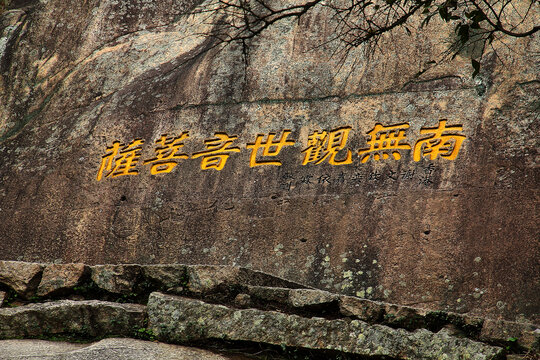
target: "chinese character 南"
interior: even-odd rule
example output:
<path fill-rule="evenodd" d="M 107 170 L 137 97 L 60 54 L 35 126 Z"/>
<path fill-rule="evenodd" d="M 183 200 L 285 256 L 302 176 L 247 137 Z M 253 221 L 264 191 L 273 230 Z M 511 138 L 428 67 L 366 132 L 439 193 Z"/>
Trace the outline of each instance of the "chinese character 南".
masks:
<path fill-rule="evenodd" d="M 391 153 L 395 160 L 401 159 L 400 150 L 409 150 L 411 149 L 410 145 L 405 142 L 405 130 L 409 128 L 409 125 L 405 123 L 391 126 L 384 126 L 378 123 L 377 123 L 371 131 L 367 133 L 369 136 L 368 145 L 371 146 L 367 149 L 361 149 L 358 153 L 361 157 L 361 162 L 364 163 L 368 161 L 371 156 L 377 161 L 381 159 L 388 159 Z"/>
<path fill-rule="evenodd" d="M 429 160 L 435 160 L 438 156 L 450 160 L 455 160 L 455 159 L 466 136 L 454 133 L 462 130 L 462 126 L 459 125 L 446 127 L 446 120 L 440 120 L 438 126 L 439 127 L 427 128 L 422 128 L 420 131 L 421 134 L 432 134 L 429 137 L 418 140 L 415 145 L 413 157 L 414 161 L 419 162 L 422 157 L 429 156 Z"/>
<path fill-rule="evenodd" d="M 215 138 L 206 140 L 204 142 L 207 148 L 207 150 L 192 154 L 192 158 L 203 157 L 201 163 L 201 169 L 204 170 L 212 168 L 219 171 L 223 169 L 228 158 L 232 152 L 240 152 L 239 147 L 231 147 L 231 143 L 239 137 L 235 136 L 230 137 L 225 133 L 215 133 Z"/>
<path fill-rule="evenodd" d="M 121 143 L 117 141 L 114 142 L 112 146 L 106 148 L 107 153 L 102 158 L 100 167 L 98 172 L 97 179 L 99 182 L 103 176 L 112 178 L 125 175 L 137 175 L 138 171 L 135 167 L 141 155 L 144 140 L 140 139 L 136 139 L 127 145 Z"/>
<path fill-rule="evenodd" d="M 188 159 L 188 154 L 178 154 L 179 149 L 184 146 L 183 141 L 189 137 L 188 132 L 183 132 L 177 137 L 167 137 L 167 135 L 162 135 L 160 139 L 156 141 L 156 144 L 161 145 L 161 147 L 156 147 L 155 151 L 156 153 L 156 157 L 151 159 L 145 160 L 143 164 L 153 163 L 151 167 L 151 173 L 152 175 L 171 172 L 173 168 L 177 166 L 177 162 L 170 160 L 179 159 Z"/>
<path fill-rule="evenodd" d="M 305 153 L 302 165 L 312 162 L 319 164 L 328 158 L 328 163 L 332 165 L 343 165 L 352 163 L 352 154 L 351 150 L 346 150 L 346 156 L 341 160 L 335 160 L 338 153 L 345 148 L 349 133 L 351 129 L 350 127 L 344 127 L 330 131 L 314 132 L 308 139 L 308 147 L 301 152 Z"/>
<path fill-rule="evenodd" d="M 245 148 L 252 149 L 250 157 L 250 167 L 269 165 L 280 166 L 283 164 L 279 161 L 261 160 L 257 161 L 257 153 L 260 148 L 263 148 L 262 155 L 265 156 L 277 156 L 280 152 L 284 146 L 290 146 L 296 143 L 293 141 L 287 141 L 287 137 L 292 132 L 289 130 L 284 130 L 280 138 L 275 142 L 273 141 L 276 134 L 274 133 L 270 133 L 264 142 L 264 135 L 260 134 L 256 137 L 255 143 L 248 143 Z"/>

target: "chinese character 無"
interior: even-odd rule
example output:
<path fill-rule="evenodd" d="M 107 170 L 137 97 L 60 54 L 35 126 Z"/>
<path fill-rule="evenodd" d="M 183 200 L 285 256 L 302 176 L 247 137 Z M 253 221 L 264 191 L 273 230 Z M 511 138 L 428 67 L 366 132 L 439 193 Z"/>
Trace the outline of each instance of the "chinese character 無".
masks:
<path fill-rule="evenodd" d="M 364 163 L 368 161 L 371 156 L 377 161 L 381 159 L 388 159 L 390 153 L 394 158 L 395 160 L 399 160 L 401 157 L 399 150 L 407 150 L 411 149 L 410 145 L 405 142 L 405 130 L 410 126 L 405 123 L 392 126 L 384 126 L 378 123 L 377 123 L 371 131 L 367 133 L 369 137 L 368 143 L 370 147 L 367 149 L 363 149 L 358 152 L 361 157 L 361 162 Z"/>

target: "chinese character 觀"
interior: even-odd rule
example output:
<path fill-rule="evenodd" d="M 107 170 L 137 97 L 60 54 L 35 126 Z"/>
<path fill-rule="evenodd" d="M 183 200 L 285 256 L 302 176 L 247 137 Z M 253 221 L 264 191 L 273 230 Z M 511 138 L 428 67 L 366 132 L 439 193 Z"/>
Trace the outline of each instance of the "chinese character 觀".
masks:
<path fill-rule="evenodd" d="M 345 150 L 345 157 L 341 160 L 335 160 L 338 153 L 345 148 L 349 133 L 351 129 L 350 126 L 329 131 L 315 132 L 308 137 L 308 147 L 302 151 L 305 155 L 302 165 L 312 162 L 319 164 L 328 158 L 328 163 L 332 165 L 343 165 L 352 163 L 352 154 L 351 150 Z"/>

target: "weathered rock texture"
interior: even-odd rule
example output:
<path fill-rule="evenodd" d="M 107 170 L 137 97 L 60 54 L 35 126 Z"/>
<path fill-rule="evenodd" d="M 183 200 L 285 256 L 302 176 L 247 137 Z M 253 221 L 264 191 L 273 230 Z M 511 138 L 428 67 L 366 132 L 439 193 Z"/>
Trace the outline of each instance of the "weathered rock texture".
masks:
<path fill-rule="evenodd" d="M 50 264 L 45 267 L 37 291 L 37 295 L 44 296 L 52 294 L 63 290 L 72 288 L 78 284 L 88 270 L 87 266 L 83 264 Z"/>
<path fill-rule="evenodd" d="M 281 22 L 252 41 L 246 63 L 241 47 L 212 48 L 213 41 L 200 35 L 211 29 L 203 14 L 185 15 L 203 5 L 200 1 L 92 0 L 74 3 L 61 0 L 24 1 L 26 7 L 5 12 L 0 19 L 0 256 L 4 260 L 103 263 L 182 263 L 244 266 L 333 292 L 431 309 L 538 322 L 540 296 L 538 182 L 540 68 L 538 35 L 508 41 L 513 51 L 506 53 L 502 44 L 496 42 L 484 58 L 479 76 L 472 80 L 470 60 L 460 55 L 414 77 L 431 60 L 439 60 L 454 30 L 434 20 L 427 29 L 407 35 L 399 31 L 381 41 L 382 52 L 367 57 L 364 47 L 357 48 L 340 68 L 340 57 L 332 57 L 337 44 L 319 45 L 332 37 L 332 21 L 324 11 L 316 9 L 301 19 Z M 407 123 L 406 138 L 412 149 L 422 128 L 435 126 L 445 118 L 448 125 L 461 125 L 465 139 L 456 159 L 413 160 L 413 150 L 402 152 L 400 161 L 389 158 L 362 163 L 358 151 L 369 147 L 367 134 L 378 123 L 386 126 Z M 347 142 L 335 160 L 342 160 L 350 149 L 353 162 L 335 167 L 327 163 L 302 165 L 310 133 L 351 126 Z M 137 139 L 145 140 L 135 175 L 97 178 L 103 157 L 116 141 L 126 145 Z M 153 175 L 149 173 L 156 143 L 163 134 L 178 136 L 187 130 L 190 134 L 178 152 L 187 154 L 170 173 Z M 238 137 L 232 145 L 241 150 L 231 154 L 222 170 L 201 170 L 201 158 L 192 158 L 217 131 Z M 258 160 L 279 160 L 283 165 L 250 167 L 250 150 L 245 147 L 259 135 L 280 134 L 287 129 L 296 144 L 284 147 L 277 157 L 257 157 Z M 109 283 L 103 272 L 93 279 L 109 291 L 129 291 L 122 282 Z M 191 285 L 204 289 L 215 285 L 211 282 Z M 33 285 L 23 278 L 22 286 Z"/>
<path fill-rule="evenodd" d="M 136 359 L 153 360 L 219 360 L 232 359 L 231 357 L 223 356 L 208 351 L 180 346 L 130 339 L 114 339 L 110 338 L 91 344 L 78 344 L 33 340 L 10 340 L 0 341 L 1 354 L 0 359 L 5 360 L 20 360 L 25 359 L 48 360 L 101 360 L 105 359 L 126 360 Z M 245 358 L 237 356 L 233 358 L 240 360 Z"/>
<path fill-rule="evenodd" d="M 247 341 L 289 346 L 311 349 L 337 350 L 342 352 L 374 357 L 425 359 L 439 359 L 445 356 L 451 359 L 467 358 L 474 359 L 491 359 L 502 358 L 504 354 L 502 349 L 469 340 L 449 336 L 443 332 L 434 334 L 426 330 L 418 330 L 412 333 L 379 325 L 369 325 L 361 321 L 327 320 L 320 318 L 305 318 L 295 315 L 289 315 L 277 312 L 267 312 L 254 309 L 238 310 L 219 305 L 214 305 L 195 300 L 157 293 L 152 293 L 148 304 L 149 326 L 156 334 L 159 339 L 171 342 L 185 342 L 218 339 L 237 341 Z"/>
<path fill-rule="evenodd" d="M 0 281 L 0 286 L 7 288 L 6 308 L 0 309 L 0 339 L 19 337 L 29 338 L 64 337 L 75 339 L 90 339 L 119 335 L 150 339 L 159 334 L 161 341 L 203 345 L 217 341 L 220 347 L 245 347 L 246 342 L 256 349 L 277 345 L 289 348 L 303 352 L 309 357 L 340 359 L 346 354 L 362 354 L 376 357 L 385 354 L 393 359 L 410 358 L 431 358 L 444 354 L 455 359 L 469 352 L 473 356 L 502 354 L 498 347 L 508 349 L 513 353 L 535 355 L 540 348 L 540 326 L 531 323 L 489 319 L 448 312 L 434 311 L 348 296 L 307 288 L 270 275 L 242 268 L 226 266 L 173 265 L 117 265 L 91 266 L 90 271 L 100 276 L 85 274 L 77 282 L 73 281 L 73 272 L 64 270 L 87 268 L 82 264 L 36 264 L 45 272 L 54 274 L 55 283 L 64 284 L 61 291 L 53 291 L 42 296 L 32 294 L 30 301 L 15 300 L 22 294 L 7 286 L 12 280 L 8 277 Z M 44 288 L 43 283 L 50 284 L 51 277 L 44 274 L 39 288 Z"/>
<path fill-rule="evenodd" d="M 123 304 L 106 302 L 95 300 L 80 301 L 62 300 L 60 301 L 34 304 L 18 307 L 0 309 L 0 338 L 5 339 L 14 338 L 48 336 L 58 335 L 86 337 L 99 337 L 109 335 L 132 335 L 136 329 L 144 327 L 145 307 L 137 304 Z"/>
<path fill-rule="evenodd" d="M 0 283 L 4 284 L 23 296 L 27 296 L 36 290 L 41 281 L 42 271 L 44 267 L 42 264 L 11 261 L 0 261 Z"/>

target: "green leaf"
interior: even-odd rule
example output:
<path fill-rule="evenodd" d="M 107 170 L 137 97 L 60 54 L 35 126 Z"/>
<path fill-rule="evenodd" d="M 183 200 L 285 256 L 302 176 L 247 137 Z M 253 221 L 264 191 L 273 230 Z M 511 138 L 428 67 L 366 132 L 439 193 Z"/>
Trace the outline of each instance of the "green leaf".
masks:
<path fill-rule="evenodd" d="M 480 70 L 480 62 L 474 59 L 471 59 L 471 63 L 474 70 L 472 77 L 475 78 L 478 74 Z"/>

